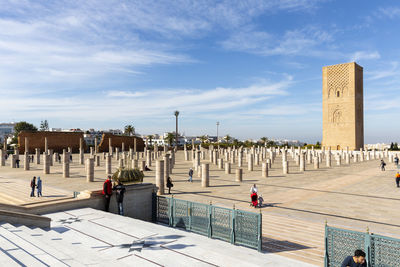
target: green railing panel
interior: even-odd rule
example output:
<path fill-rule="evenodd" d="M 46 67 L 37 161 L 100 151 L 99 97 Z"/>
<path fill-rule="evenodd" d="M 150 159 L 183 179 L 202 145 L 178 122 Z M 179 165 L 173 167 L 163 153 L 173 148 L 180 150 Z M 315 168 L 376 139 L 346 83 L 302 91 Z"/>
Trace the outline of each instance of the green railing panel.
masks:
<path fill-rule="evenodd" d="M 258 220 L 259 214 L 251 213 L 239 210 L 235 210 L 235 225 L 234 229 L 235 243 L 238 244 L 250 247 L 258 247 L 258 239 L 260 227 L 258 227 Z"/>
<path fill-rule="evenodd" d="M 184 200 L 174 199 L 173 200 L 173 225 L 174 227 L 178 227 L 186 229 L 189 229 L 189 202 Z"/>
<path fill-rule="evenodd" d="M 154 195 L 155 206 L 153 204 L 153 217 L 159 222 L 167 224 L 173 227 L 180 227 L 190 231 L 210 237 L 220 239 L 235 244 L 255 248 L 261 251 L 261 235 L 262 225 L 261 214 L 232 209 L 230 209 L 183 200 Z"/>
<path fill-rule="evenodd" d="M 208 235 L 208 228 L 210 223 L 209 218 L 209 205 L 202 204 L 200 203 L 196 203 L 192 202 L 191 209 L 191 225 L 190 230 L 197 233 L 204 235 Z"/>
<path fill-rule="evenodd" d="M 370 235 L 370 244 L 371 248 L 370 249 L 371 255 L 370 260 L 371 258 L 371 267 L 383 267 L 400 266 L 400 239 L 396 239 L 388 237 L 377 235 L 372 235 Z"/>
<path fill-rule="evenodd" d="M 231 235 L 233 230 L 232 219 L 233 214 L 233 210 L 219 207 L 212 206 L 211 209 L 211 237 L 214 238 L 221 239 L 225 241 L 231 242 Z"/>
<path fill-rule="evenodd" d="M 357 249 L 362 249 L 364 251 L 366 234 L 364 233 L 353 231 L 335 228 L 331 227 L 327 227 L 326 230 L 327 254 L 326 252 L 327 262 L 328 266 L 333 267 L 340 267 L 343 261 L 347 256 L 354 255 L 354 251 Z"/>
<path fill-rule="evenodd" d="M 366 254 L 366 260 L 369 267 L 385 267 L 400 266 L 400 239 L 393 238 L 384 236 L 358 232 L 326 226 L 325 231 L 325 266 L 340 266 L 344 259 L 348 256 L 354 255 L 354 251 L 357 249 L 363 250 Z"/>
<path fill-rule="evenodd" d="M 169 219 L 170 199 L 168 198 L 158 197 L 157 195 L 157 208 L 156 212 L 157 216 L 157 221 L 162 223 L 169 224 Z"/>

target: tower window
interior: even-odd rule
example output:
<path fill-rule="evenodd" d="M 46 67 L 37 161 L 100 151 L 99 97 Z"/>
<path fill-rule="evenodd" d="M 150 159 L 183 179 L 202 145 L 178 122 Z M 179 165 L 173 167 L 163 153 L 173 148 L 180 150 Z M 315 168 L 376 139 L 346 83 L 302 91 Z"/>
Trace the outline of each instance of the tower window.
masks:
<path fill-rule="evenodd" d="M 337 91 L 337 97 L 340 97 L 340 91 Z"/>

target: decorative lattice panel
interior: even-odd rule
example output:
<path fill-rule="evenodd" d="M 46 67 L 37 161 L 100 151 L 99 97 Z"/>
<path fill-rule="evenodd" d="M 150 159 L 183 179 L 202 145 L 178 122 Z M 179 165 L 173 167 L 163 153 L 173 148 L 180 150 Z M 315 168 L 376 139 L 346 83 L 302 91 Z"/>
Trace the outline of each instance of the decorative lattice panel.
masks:
<path fill-rule="evenodd" d="M 211 218 L 211 222 L 212 236 L 214 238 L 223 239 L 221 240 L 229 241 L 231 240 L 232 228 L 232 219 L 233 211 L 229 209 L 212 206 Z"/>
<path fill-rule="evenodd" d="M 371 235 L 371 243 L 370 241 L 371 249 L 371 257 L 370 261 L 372 267 L 383 267 L 400 266 L 400 239 L 395 239 L 387 237 Z"/>
<path fill-rule="evenodd" d="M 347 230 L 328 227 L 326 231 L 327 241 L 328 262 L 328 266 L 333 267 L 340 267 L 344 259 L 348 256 L 353 256 L 356 249 L 365 249 L 365 239 L 367 235 L 364 233 Z"/>
<path fill-rule="evenodd" d="M 235 217 L 234 221 L 235 227 L 235 244 L 238 244 L 253 247 L 257 247 L 260 228 L 258 224 L 261 220 L 259 218 L 260 214 L 245 212 L 246 211 L 235 210 Z"/>
<path fill-rule="evenodd" d="M 168 198 L 157 196 L 157 221 L 162 223 L 169 224 L 169 205 L 170 199 Z"/>
<path fill-rule="evenodd" d="M 196 203 L 192 202 L 191 211 L 191 231 L 201 234 L 206 235 L 208 235 L 208 228 L 210 223 L 209 218 L 210 220 L 209 213 L 209 205 L 202 204 L 200 203 Z"/>
<path fill-rule="evenodd" d="M 184 200 L 174 199 L 173 208 L 172 207 L 173 213 L 173 226 L 187 229 L 188 227 L 189 229 L 189 215 L 188 217 L 189 209 L 189 202 Z"/>
<path fill-rule="evenodd" d="M 350 77 L 349 66 L 348 64 L 340 64 L 328 67 L 328 98 L 346 96 L 348 95 L 348 89 L 350 81 Z M 339 96 L 338 94 L 339 91 Z"/>

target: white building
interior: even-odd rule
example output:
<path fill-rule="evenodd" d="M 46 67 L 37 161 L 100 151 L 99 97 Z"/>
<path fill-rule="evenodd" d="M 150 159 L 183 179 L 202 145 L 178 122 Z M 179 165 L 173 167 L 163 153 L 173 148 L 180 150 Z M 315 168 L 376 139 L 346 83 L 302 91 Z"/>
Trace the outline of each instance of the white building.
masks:
<path fill-rule="evenodd" d="M 4 137 L 12 135 L 14 133 L 14 129 L 15 123 L 0 123 L 0 138 L 2 142 L 4 139 Z"/>

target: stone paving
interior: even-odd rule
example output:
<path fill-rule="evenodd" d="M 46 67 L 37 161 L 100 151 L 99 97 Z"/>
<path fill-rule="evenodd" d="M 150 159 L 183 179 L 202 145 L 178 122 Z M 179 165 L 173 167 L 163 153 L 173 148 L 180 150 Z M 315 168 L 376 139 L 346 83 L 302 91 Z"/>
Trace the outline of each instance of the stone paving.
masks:
<path fill-rule="evenodd" d="M 232 165 L 232 174 L 225 174 L 224 170 L 210 163 L 210 187 L 203 188 L 195 170 L 193 183 L 187 182 L 189 167 L 192 167 L 192 161 L 184 161 L 184 155 L 181 150 L 176 157 L 176 164 L 171 175 L 174 185 L 171 193 L 177 198 L 206 203 L 211 201 L 213 205 L 243 209 L 259 212 L 261 210 L 249 207 L 250 197 L 249 191 L 252 184 L 256 183 L 266 203 L 262 209 L 263 219 L 264 250 L 303 260 L 321 266 L 323 257 L 324 231 L 325 220 L 330 225 L 362 231 L 366 231 L 367 226 L 371 232 L 400 238 L 400 215 L 397 211 L 400 203 L 400 189 L 395 186 L 394 176 L 396 171 L 395 165 L 389 162 L 384 172 L 379 170 L 379 160 L 373 160 L 338 166 L 334 164 L 332 168 L 325 167 L 324 161 L 320 165 L 320 169 L 314 170 L 312 164 L 306 164 L 306 172 L 301 172 L 289 155 L 289 174 L 283 176 L 281 158 L 277 157 L 267 178 L 261 177 L 261 165 L 255 166 L 252 172 L 243 167 L 243 182 L 235 182 L 236 163 Z M 42 166 L 31 165 L 31 170 L 12 169 L 8 166 L 0 168 L 0 176 L 7 183 L 8 179 L 19 181 L 16 187 L 24 187 L 25 189 L 9 187 L 1 194 L 7 194 L 9 198 L 22 199 L 26 203 L 39 200 L 26 198 L 30 191 L 29 182 L 33 175 L 42 176 L 44 197 L 47 189 L 60 190 L 60 193 L 49 191 L 54 199 L 61 198 L 76 191 L 100 189 L 106 176 L 103 159 L 100 167 L 95 167 L 95 180 L 92 184 L 86 182 L 84 166 L 78 164 L 78 155 L 74 155 L 74 159 L 71 165 L 71 178 L 62 178 L 62 164 L 55 163 L 49 175 L 43 175 Z M 152 171 L 146 172 L 145 182 L 155 182 L 155 166 L 153 162 Z M 113 160 L 113 168 L 117 168 L 117 162 Z M 51 197 L 40 200 L 49 201 Z M 200 160 L 208 163 L 208 160 Z"/>
<path fill-rule="evenodd" d="M 229 243 L 173 228 L 87 208 L 47 214 L 52 220 L 50 229 L 31 228 L 6 223 L 0 224 L 0 266 L 141 266 L 169 266 L 173 267 L 184 266 L 265 266 L 278 267 L 282 266 L 305 267 L 311 267 L 311 265 L 269 253 L 260 253 L 253 249 L 231 245 Z"/>

